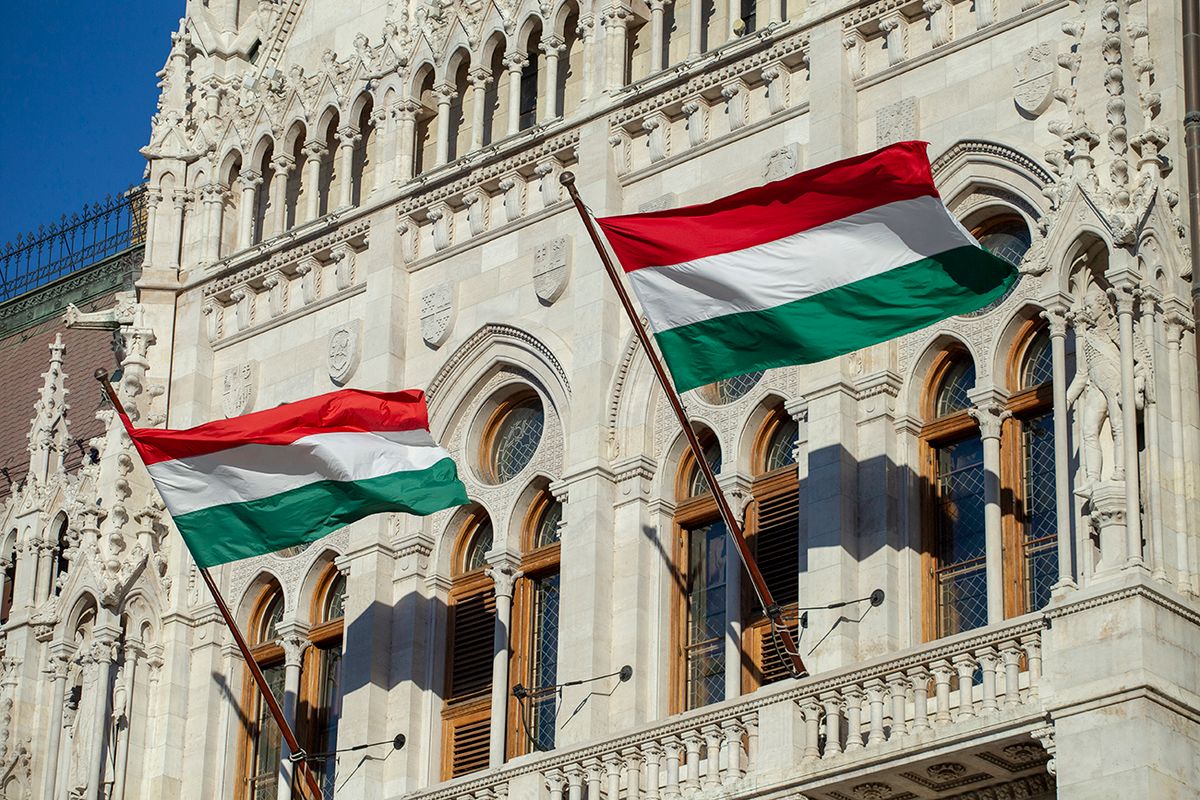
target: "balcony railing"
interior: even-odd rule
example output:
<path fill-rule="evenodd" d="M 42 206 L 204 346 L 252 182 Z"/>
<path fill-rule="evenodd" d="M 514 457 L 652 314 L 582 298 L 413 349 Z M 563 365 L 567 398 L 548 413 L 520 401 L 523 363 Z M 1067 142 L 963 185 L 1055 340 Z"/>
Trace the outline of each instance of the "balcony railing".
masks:
<path fill-rule="evenodd" d="M 749 797 L 782 780 L 827 781 L 868 761 L 883 763 L 892 756 L 906 756 L 993 726 L 1006 729 L 1040 721 L 1041 634 L 1044 623 L 1040 616 L 1030 616 L 922 646 L 916 649 L 811 679 L 787 688 L 774 688 L 675 717 L 653 727 L 573 749 L 520 760 L 494 771 L 461 779 L 409 795 L 416 800 L 493 800 L 537 795 L 545 787 L 550 800 L 675 800 L 694 797 Z"/>
<path fill-rule="evenodd" d="M 0 251 L 0 303 L 16 297 L 144 242 L 146 227 L 146 210 L 143 186 L 137 186 L 117 195 L 110 195 L 101 202 L 95 203 L 68 217 L 65 213 L 58 222 L 40 226 L 36 232 L 20 235 Z"/>

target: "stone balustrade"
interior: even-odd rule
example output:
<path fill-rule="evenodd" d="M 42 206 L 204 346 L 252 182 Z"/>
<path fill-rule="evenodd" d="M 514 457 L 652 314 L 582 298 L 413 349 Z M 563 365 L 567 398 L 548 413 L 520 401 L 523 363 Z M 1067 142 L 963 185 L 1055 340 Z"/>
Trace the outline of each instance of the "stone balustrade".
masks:
<path fill-rule="evenodd" d="M 521 757 L 497 770 L 466 777 L 408 796 L 415 800 L 486 800 L 546 796 L 553 800 L 677 800 L 710 797 L 751 797 L 764 789 L 798 780 L 821 780 L 872 761 L 878 763 L 935 749 L 991 726 L 1008 732 L 1020 726 L 1036 727 L 1044 717 L 1039 695 L 1043 617 L 1032 615 L 928 644 L 830 674 L 769 687 L 754 694 L 676 716 L 652 727 L 583 747 Z"/>

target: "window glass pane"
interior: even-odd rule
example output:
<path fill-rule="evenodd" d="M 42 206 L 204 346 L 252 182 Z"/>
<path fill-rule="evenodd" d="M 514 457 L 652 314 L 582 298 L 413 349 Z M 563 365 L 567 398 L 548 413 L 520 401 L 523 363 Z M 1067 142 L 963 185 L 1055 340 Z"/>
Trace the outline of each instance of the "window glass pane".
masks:
<path fill-rule="evenodd" d="M 789 465 L 795 464 L 795 450 L 798 439 L 798 424 L 793 418 L 778 423 L 767 446 L 764 468 L 767 472 Z"/>
<path fill-rule="evenodd" d="M 250 796 L 256 800 L 274 800 L 277 795 L 277 781 L 281 748 L 281 736 L 279 730 L 266 705 L 257 695 L 255 689 L 256 704 L 255 727 L 252 739 L 252 773 L 250 777 Z M 284 691 L 284 664 L 277 664 L 263 668 L 263 674 L 270 689 L 276 698 L 282 702 Z"/>
<path fill-rule="evenodd" d="M 1022 388 L 1032 388 L 1052 381 L 1052 354 L 1049 337 L 1044 331 L 1036 336 L 1027 349 L 1022 370 Z"/>
<path fill-rule="evenodd" d="M 339 574 L 334 580 L 327 595 L 324 620 L 329 621 L 344 617 L 345 611 L 346 581 L 345 576 Z"/>
<path fill-rule="evenodd" d="M 702 472 L 698 467 L 694 466 L 688 481 L 687 496 L 692 497 L 707 493 L 710 491 L 706 480 Z M 715 474 L 721 473 L 722 457 L 719 443 L 714 440 L 705 445 L 704 452 L 705 458 Z"/>
<path fill-rule="evenodd" d="M 1031 236 L 1028 228 L 1023 220 L 1016 218 L 1006 218 L 986 227 L 977 237 L 981 245 L 995 255 L 1007 261 L 1015 266 L 1019 265 L 1031 245 Z"/>
<path fill-rule="evenodd" d="M 961 360 L 953 365 L 946 374 L 939 389 L 935 406 L 936 417 L 943 417 L 969 407 L 971 403 L 967 392 L 975 387 L 976 379 L 975 369 L 972 360 Z"/>
<path fill-rule="evenodd" d="M 1027 610 L 1036 610 L 1046 605 L 1050 598 L 1050 589 L 1057 580 L 1058 570 L 1054 464 L 1054 436 L 1052 414 L 1047 413 L 1022 422 L 1024 527 L 1024 536 Z"/>
<path fill-rule="evenodd" d="M 494 534 L 491 519 L 486 517 L 479 521 L 467 551 L 463 571 L 468 572 L 484 567 L 487 563 L 486 554 L 492 548 Z"/>
<path fill-rule="evenodd" d="M 940 604 L 940 633 L 947 635 L 981 626 L 987 622 L 983 485 L 984 477 L 981 439 L 976 437 L 938 448 L 936 481 L 939 501 L 939 530 L 937 580 Z"/>
<path fill-rule="evenodd" d="M 502 483 L 514 477 L 530 462 L 542 437 L 544 426 L 544 415 L 541 402 L 535 398 L 516 406 L 505 414 L 495 432 L 491 460 L 493 481 Z"/>
<path fill-rule="evenodd" d="M 557 501 L 552 501 L 546 507 L 538 521 L 533 543 L 533 548 L 540 548 L 560 541 L 561 534 L 560 529 L 562 518 L 562 504 Z"/>
<path fill-rule="evenodd" d="M 278 636 L 277 627 L 282 620 L 284 605 L 282 596 L 276 593 L 269 602 L 261 618 L 257 643 L 274 641 Z"/>
<path fill-rule="evenodd" d="M 330 752 L 337 749 L 338 729 L 340 721 L 342 700 L 340 691 L 341 647 L 340 642 L 335 645 L 318 651 L 320 673 L 316 711 L 316 737 L 313 752 Z M 333 798 L 336 784 L 336 757 L 331 757 L 326 760 L 312 762 L 325 798 Z"/>
<path fill-rule="evenodd" d="M 725 611 L 725 583 L 726 531 L 723 522 L 716 522 L 688 532 L 687 638 L 685 649 L 687 682 L 686 699 L 688 709 L 704 706 L 724 699 L 725 688 L 724 640 L 726 622 Z"/>
<path fill-rule="evenodd" d="M 759 370 L 742 375 L 735 376 L 701 387 L 698 391 L 707 402 L 718 405 L 731 403 L 741 398 L 757 385 L 764 375 L 765 371 Z"/>
<path fill-rule="evenodd" d="M 555 727 L 557 712 L 557 693 L 553 688 L 557 682 L 557 656 L 559 625 L 559 574 L 555 574 L 533 580 L 533 626 L 532 630 L 529 685 L 535 691 L 530 700 L 530 734 L 535 749 L 541 751 L 553 750 L 555 742 Z"/>

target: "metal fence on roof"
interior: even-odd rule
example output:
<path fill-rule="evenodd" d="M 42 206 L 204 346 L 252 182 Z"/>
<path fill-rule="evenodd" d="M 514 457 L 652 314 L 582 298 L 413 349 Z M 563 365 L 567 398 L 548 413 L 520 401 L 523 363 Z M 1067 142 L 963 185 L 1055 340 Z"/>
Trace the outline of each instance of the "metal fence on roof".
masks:
<path fill-rule="evenodd" d="M 59 221 L 40 226 L 37 231 L 19 235 L 0 250 L 0 302 L 22 295 L 106 258 L 144 243 L 146 232 L 145 185 L 139 185 L 84 207 L 81 211 L 68 216 L 64 214 Z"/>

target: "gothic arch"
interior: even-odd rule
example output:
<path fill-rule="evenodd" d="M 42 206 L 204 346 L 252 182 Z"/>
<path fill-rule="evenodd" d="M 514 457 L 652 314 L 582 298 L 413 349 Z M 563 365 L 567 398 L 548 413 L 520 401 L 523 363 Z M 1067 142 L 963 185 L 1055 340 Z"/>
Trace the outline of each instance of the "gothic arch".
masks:
<path fill-rule="evenodd" d="M 1032 302 L 1027 302 L 1014 311 L 1003 325 L 999 327 L 990 354 L 992 366 L 991 373 L 993 385 L 1007 390 L 1011 393 L 1021 388 L 1012 384 L 1010 367 L 1015 347 L 1022 344 L 1023 334 L 1029 330 L 1028 323 L 1032 320 L 1038 320 L 1043 309 Z"/>
<path fill-rule="evenodd" d="M 1041 190 L 1053 180 L 1051 174 L 1034 160 L 1015 148 L 992 140 L 958 140 L 932 162 L 932 175 L 946 203 L 959 216 L 972 211 L 968 206 L 990 202 L 1008 206 L 1025 216 L 1030 224 L 1043 215 L 1045 198 Z"/>
<path fill-rule="evenodd" d="M 977 366 L 987 354 L 978 352 L 966 338 L 958 335 L 948 328 L 940 327 L 922 350 L 920 356 L 914 359 L 903 382 L 900 407 L 906 409 L 909 414 L 918 419 L 924 419 L 923 402 L 930 387 L 930 373 L 943 353 L 951 349 L 958 349 L 967 353 Z"/>
<path fill-rule="evenodd" d="M 737 469 L 751 475 L 754 469 L 754 454 L 763 425 L 788 401 L 779 391 L 768 389 L 762 392 L 744 419 L 738 431 L 736 445 Z"/>
<path fill-rule="evenodd" d="M 316 557 L 310 563 L 303 578 L 298 585 L 297 600 L 295 604 L 296 616 L 306 622 L 313 624 L 319 620 L 304 619 L 311 614 L 312 607 L 311 602 L 305 603 L 305 599 L 311 600 L 315 595 L 328 568 L 341 554 L 331 547 L 323 547 Z"/>
<path fill-rule="evenodd" d="M 288 618 L 296 614 L 295 599 L 288 595 L 279 576 L 269 569 L 263 568 L 247 584 L 239 596 L 234 598 L 234 618 L 243 631 L 248 631 L 253 616 L 258 610 L 260 595 L 266 586 L 273 584 L 284 598 L 284 617 Z"/>
<path fill-rule="evenodd" d="M 654 451 L 656 410 L 661 398 L 655 375 L 636 335 L 631 332 L 628 336 L 610 386 L 606 420 L 607 435 L 611 458 L 624 458 L 642 454 L 652 458 L 660 455 Z"/>

